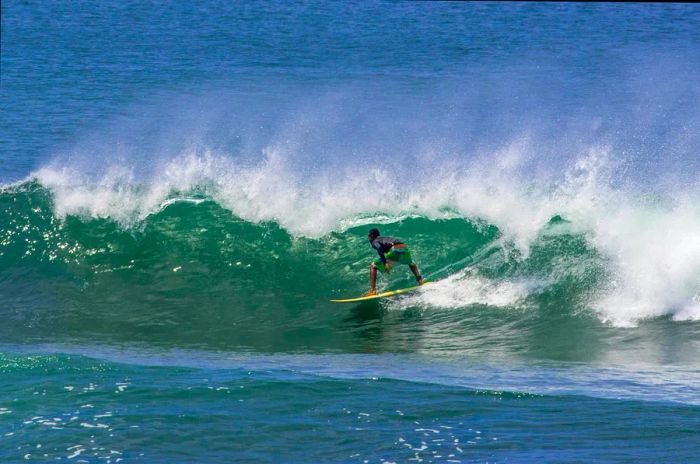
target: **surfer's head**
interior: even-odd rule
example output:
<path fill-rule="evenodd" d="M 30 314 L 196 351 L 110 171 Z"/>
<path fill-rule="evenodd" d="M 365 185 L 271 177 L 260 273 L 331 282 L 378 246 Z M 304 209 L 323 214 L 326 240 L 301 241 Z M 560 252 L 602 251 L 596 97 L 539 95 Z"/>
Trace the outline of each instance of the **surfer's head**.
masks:
<path fill-rule="evenodd" d="M 377 228 L 373 228 L 369 230 L 368 234 L 368 238 L 370 242 L 371 242 L 381 235 L 378 229 Z"/>

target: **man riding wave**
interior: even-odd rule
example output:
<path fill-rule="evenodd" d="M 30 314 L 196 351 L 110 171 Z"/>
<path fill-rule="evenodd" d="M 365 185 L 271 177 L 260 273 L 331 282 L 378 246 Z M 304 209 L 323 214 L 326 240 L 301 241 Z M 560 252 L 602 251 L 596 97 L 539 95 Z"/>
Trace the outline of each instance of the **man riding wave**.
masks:
<path fill-rule="evenodd" d="M 376 286 L 377 268 L 389 274 L 391 267 L 395 264 L 404 264 L 408 265 L 415 277 L 419 285 L 423 285 L 423 279 L 416 264 L 413 262 L 409 248 L 402 242 L 396 238 L 388 236 L 381 236 L 378 228 L 372 228 L 368 233 L 368 239 L 371 245 L 377 252 L 379 257 L 370 264 L 370 290 L 365 296 L 376 295 Z"/>

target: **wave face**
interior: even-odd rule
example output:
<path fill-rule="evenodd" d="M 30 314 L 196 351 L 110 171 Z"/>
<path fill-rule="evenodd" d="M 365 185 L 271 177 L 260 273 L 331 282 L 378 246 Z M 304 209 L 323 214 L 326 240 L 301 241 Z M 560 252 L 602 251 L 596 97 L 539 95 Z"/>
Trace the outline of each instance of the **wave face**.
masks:
<path fill-rule="evenodd" d="M 688 196 L 641 198 L 599 182 L 607 154 L 598 151 L 576 162 L 561 183 L 544 187 L 524 183 L 505 161 L 491 171 L 459 168 L 405 185 L 393 182 L 391 173 L 379 168 L 357 179 L 347 175 L 293 181 L 281 160 L 270 157 L 260 164 L 243 166 L 211 153 L 191 154 L 170 161 L 160 177 L 142 183 L 125 170 L 88 181 L 66 169 L 42 168 L 32 180 L 4 187 L 0 195 L 1 233 L 0 290 L 5 297 L 3 335 L 4 340 L 80 341 L 267 351 L 425 351 L 589 360 L 611 355 L 605 345 L 625 335 L 621 327 L 635 327 L 653 339 L 631 343 L 656 343 L 654 330 L 679 324 L 676 336 L 692 338 L 694 322 L 700 319 L 700 208 Z M 409 244 L 424 275 L 438 282 L 417 294 L 351 309 L 330 304 L 328 298 L 356 295 L 367 289 L 368 264 L 374 256 L 365 238 L 369 227 L 379 227 L 383 234 L 401 237 Z M 381 278 L 381 286 L 396 287 L 411 283 L 409 270 L 399 268 Z M 674 355 L 683 361 L 690 353 L 679 349 Z"/>

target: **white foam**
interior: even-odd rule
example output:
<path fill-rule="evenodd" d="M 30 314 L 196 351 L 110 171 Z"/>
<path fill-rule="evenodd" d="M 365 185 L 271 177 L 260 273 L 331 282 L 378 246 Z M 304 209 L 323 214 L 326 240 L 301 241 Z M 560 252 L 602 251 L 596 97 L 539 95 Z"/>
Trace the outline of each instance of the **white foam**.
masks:
<path fill-rule="evenodd" d="M 618 325 L 632 324 L 642 318 L 670 314 L 677 320 L 700 319 L 697 302 L 700 294 L 700 211 L 697 204 L 691 204 L 686 200 L 677 202 L 673 206 L 640 208 L 627 204 L 621 204 L 606 217 L 596 229 L 593 239 L 596 247 L 612 259 L 615 279 L 609 288 L 594 305 L 608 321 Z"/>
<path fill-rule="evenodd" d="M 480 218 L 497 225 L 527 253 L 528 245 L 559 207 L 535 184 L 523 179 L 515 147 L 484 157 L 482 161 L 466 165 L 452 165 L 437 169 L 430 164 L 399 175 L 390 167 L 351 165 L 307 175 L 303 168 L 295 165 L 284 147 L 272 146 L 265 149 L 258 164 L 242 164 L 229 156 L 211 151 L 189 152 L 165 162 L 147 179 L 136 178 L 136 166 L 115 164 L 105 169 L 99 177 L 87 174 L 79 168 L 48 166 L 32 174 L 54 194 L 55 212 L 58 216 L 77 215 L 92 217 L 110 217 L 128 226 L 171 203 L 173 192 L 178 192 L 179 198 L 193 190 L 209 195 L 243 219 L 255 222 L 274 220 L 294 234 L 317 237 L 368 221 L 390 221 L 417 214 L 435 218 L 448 216 L 446 208 L 468 218 Z"/>
<path fill-rule="evenodd" d="M 407 295 L 403 298 L 395 300 L 389 303 L 391 308 L 398 309 L 403 309 L 411 307 L 418 307 L 444 309 L 463 308 L 470 305 L 479 304 L 497 307 L 523 307 L 524 301 L 535 285 L 535 283 L 502 281 L 498 282 L 474 275 L 468 270 L 463 270 L 451 276 L 423 287 L 420 291 Z"/>
<path fill-rule="evenodd" d="M 680 310 L 676 311 L 673 316 L 673 319 L 677 321 L 700 320 L 700 298 L 696 295 L 693 299 L 694 303 L 683 306 Z"/>

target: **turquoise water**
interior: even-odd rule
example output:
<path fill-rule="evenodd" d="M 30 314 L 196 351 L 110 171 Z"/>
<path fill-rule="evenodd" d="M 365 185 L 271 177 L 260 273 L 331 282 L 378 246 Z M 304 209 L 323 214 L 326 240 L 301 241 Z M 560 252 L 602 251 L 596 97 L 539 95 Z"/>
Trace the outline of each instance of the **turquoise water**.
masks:
<path fill-rule="evenodd" d="M 698 421 L 697 408 L 664 402 L 596 399 L 584 396 L 464 389 L 431 383 L 402 381 L 388 378 L 336 378 L 298 373 L 217 369 L 127 366 L 81 357 L 49 355 L 41 356 L 2 357 L 2 376 L 13 375 L 12 388 L 26 393 L 27 399 L 2 412 L 28 418 L 4 432 L 5 456 L 46 461 L 61 458 L 107 461 L 178 462 L 236 460 L 247 462 L 399 461 L 419 460 L 430 462 L 513 460 L 517 461 L 550 460 L 571 462 L 614 461 L 656 462 L 677 459 L 694 460 Z M 3 381 L 3 393 L 10 386 Z"/>
<path fill-rule="evenodd" d="M 222 2 L 157 5 L 123 2 L 34 3 L 7 1 L 2 3 L 2 62 L 0 144 L 0 461 L 102 462 L 693 462 L 700 451 L 700 96 L 700 10 L 696 5 L 432 3 L 380 2 L 361 4 Z M 375 257 L 365 238 L 370 227 L 406 240 L 423 274 L 436 282 L 418 292 L 372 304 L 334 305 L 328 299 L 358 295 L 368 289 L 368 263 Z M 411 284 L 410 271 L 398 268 L 379 279 L 382 290 Z"/>

